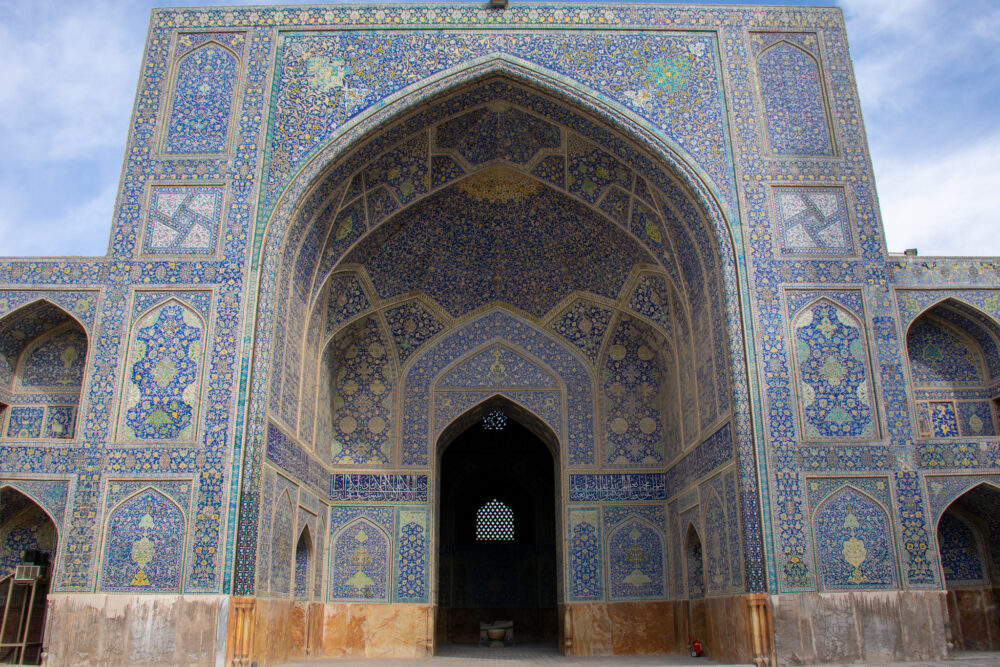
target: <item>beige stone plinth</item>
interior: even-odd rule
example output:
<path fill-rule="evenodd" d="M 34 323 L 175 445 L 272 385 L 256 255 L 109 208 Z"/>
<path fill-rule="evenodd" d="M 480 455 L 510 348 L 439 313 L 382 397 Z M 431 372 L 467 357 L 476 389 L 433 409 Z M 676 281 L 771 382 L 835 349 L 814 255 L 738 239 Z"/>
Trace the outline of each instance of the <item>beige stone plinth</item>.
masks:
<path fill-rule="evenodd" d="M 229 597 L 204 595 L 65 594 L 49 593 L 45 636 L 48 666 L 142 665 L 161 666 L 173 665 L 212 666 L 216 664 L 216 654 L 224 648 L 224 633 L 220 631 L 220 619 L 225 619 Z"/>
<path fill-rule="evenodd" d="M 871 663 L 918 660 L 939 660 L 947 657 L 947 611 L 944 591 L 843 592 L 801 593 L 773 596 L 771 600 L 773 610 L 776 652 L 779 665 L 793 665 L 833 663 Z"/>
<path fill-rule="evenodd" d="M 745 595 L 685 601 L 592 603 L 573 603 L 559 607 L 563 616 L 560 643 L 565 653 L 576 656 L 598 656 L 666 653 L 687 654 L 689 638 L 695 637 L 701 641 L 708 656 L 720 661 L 750 663 L 761 656 L 770 660 L 770 619 L 766 599 L 761 596 Z"/>

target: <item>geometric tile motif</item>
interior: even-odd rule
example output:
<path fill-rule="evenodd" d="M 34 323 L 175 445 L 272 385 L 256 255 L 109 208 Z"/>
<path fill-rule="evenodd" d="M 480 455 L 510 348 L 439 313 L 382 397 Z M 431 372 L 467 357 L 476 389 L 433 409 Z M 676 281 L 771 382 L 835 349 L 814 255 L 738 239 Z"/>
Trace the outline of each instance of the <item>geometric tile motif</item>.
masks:
<path fill-rule="evenodd" d="M 151 188 L 142 250 L 143 254 L 152 255 L 196 254 L 207 255 L 215 251 L 221 223 L 224 187 L 199 185 L 179 186 L 158 185 Z"/>
<path fill-rule="evenodd" d="M 293 555 L 292 550 L 294 510 L 289 496 L 286 492 L 277 502 L 274 511 L 271 533 L 270 593 L 280 595 L 290 594 L 291 574 L 293 563 Z"/>
<path fill-rule="evenodd" d="M 55 391 L 80 390 L 87 353 L 87 335 L 77 326 L 73 326 L 32 344 L 23 354 L 17 383 L 20 388 L 37 391 L 40 387 Z"/>
<path fill-rule="evenodd" d="M 427 533 L 428 514 L 426 510 L 410 510 L 400 509 L 398 515 L 397 562 L 394 601 L 403 602 L 423 602 L 427 600 L 429 563 Z"/>
<path fill-rule="evenodd" d="M 121 425 L 121 436 L 127 439 L 185 440 L 193 439 L 200 400 L 199 372 L 202 360 L 203 321 L 191 309 L 177 301 L 169 301 L 146 315 L 133 326 L 134 336 L 124 400 L 126 410 Z"/>
<path fill-rule="evenodd" d="M 493 160 L 503 160 L 518 164 L 527 164 L 538 151 L 547 148 L 559 148 L 561 141 L 559 128 L 535 116 L 501 103 L 495 103 L 487 107 L 481 107 L 439 125 L 436 130 L 436 146 L 445 149 L 454 149 L 473 166 Z"/>
<path fill-rule="evenodd" d="M 932 437 L 955 437 L 959 436 L 959 431 L 954 402 L 931 402 L 929 405 L 929 411 L 932 430 Z"/>
<path fill-rule="evenodd" d="M 643 520 L 633 518 L 625 521 L 612 530 L 607 538 L 609 594 L 612 599 L 661 599 L 665 592 L 665 575 L 663 539 L 660 533 Z"/>
<path fill-rule="evenodd" d="M 896 586 L 896 571 L 891 542 L 892 527 L 883 508 L 868 496 L 848 486 L 843 488 L 824 500 L 815 513 L 813 529 L 816 543 L 818 564 L 822 585 L 825 590 L 883 588 Z"/>
<path fill-rule="evenodd" d="M 367 317 L 338 334 L 328 349 L 330 375 L 332 379 L 333 407 L 332 421 L 334 428 L 332 462 L 337 465 L 377 465 L 389 463 L 392 455 L 391 448 L 394 436 L 393 417 L 393 396 L 395 385 L 395 374 L 389 344 L 376 317 Z"/>
<path fill-rule="evenodd" d="M 707 562 L 706 582 L 710 592 L 724 592 L 729 588 L 730 580 L 726 517 L 721 500 L 717 493 L 710 491 L 705 513 L 706 550 Z"/>
<path fill-rule="evenodd" d="M 958 414 L 959 425 L 962 436 L 969 437 L 991 436 L 997 435 L 991 403 L 987 401 L 962 401 L 956 403 Z"/>
<path fill-rule="evenodd" d="M 662 464 L 664 459 L 664 447 L 662 430 L 664 402 L 675 397 L 665 396 L 666 384 L 671 363 L 670 349 L 661 334 L 639 320 L 623 316 L 612 336 L 605 360 L 602 379 L 603 437 L 605 441 L 606 463 L 610 466 L 651 465 Z"/>
<path fill-rule="evenodd" d="M 31 438 L 36 439 L 42 437 L 42 429 L 45 409 L 41 407 L 34 407 L 16 406 L 10 408 L 6 433 L 7 438 Z"/>
<path fill-rule="evenodd" d="M 540 319 L 573 291 L 587 291 L 613 300 L 635 264 L 655 261 L 640 244 L 576 199 L 509 167 L 490 166 L 422 199 L 379 226 L 348 253 L 343 261 L 364 265 L 380 296 L 386 299 L 422 290 L 454 317 L 462 316 L 495 300 L 508 304 Z"/>
<path fill-rule="evenodd" d="M 757 60 L 769 147 L 772 153 L 799 155 L 832 155 L 832 144 L 822 83 L 816 59 L 804 49 L 785 41 L 781 41 L 758 53 Z M 755 47 L 767 39 L 763 34 L 755 34 L 754 39 Z M 815 36 L 808 34 L 804 38 L 815 43 Z"/>
<path fill-rule="evenodd" d="M 985 383 L 983 358 L 976 343 L 961 334 L 953 327 L 933 318 L 923 317 L 912 324 L 907 334 L 906 340 L 913 382 L 915 387 L 949 387 L 980 386 Z"/>
<path fill-rule="evenodd" d="M 591 302 L 582 300 L 577 300 L 557 318 L 552 321 L 549 328 L 559 334 L 582 351 L 591 363 L 596 363 L 605 332 L 611 321 L 612 311 Z"/>
<path fill-rule="evenodd" d="M 437 319 L 429 309 L 418 301 L 414 300 L 386 310 L 384 314 L 391 334 L 395 343 L 400 365 L 401 365 L 428 340 L 444 329 L 445 325 Z"/>
<path fill-rule="evenodd" d="M 233 98 L 239 72 L 238 59 L 231 51 L 216 43 L 209 43 L 184 55 L 177 64 L 173 95 L 163 149 L 167 153 L 219 153 L 226 149 Z M 242 49 L 243 35 L 232 35 L 229 41 L 234 48 Z"/>
<path fill-rule="evenodd" d="M 670 289 L 664 276 L 653 274 L 645 274 L 637 283 L 633 293 L 629 300 L 629 308 L 635 312 L 648 318 L 660 325 L 664 334 L 669 340 L 672 334 L 672 322 L 674 318 L 669 297 Z"/>
<path fill-rule="evenodd" d="M 390 552 L 389 539 L 383 530 L 365 518 L 359 518 L 344 527 L 334 536 L 331 560 L 330 588 L 329 599 L 340 601 L 388 602 L 389 556 Z"/>
<path fill-rule="evenodd" d="M 112 592 L 180 592 L 181 564 L 185 539 L 185 519 L 179 507 L 156 490 L 148 489 L 125 501 L 113 512 L 107 522 L 101 590 Z"/>
<path fill-rule="evenodd" d="M 866 348 L 862 335 L 863 329 L 852 315 L 828 300 L 821 300 L 798 315 L 793 322 L 800 391 L 800 414 L 805 438 L 874 438 L 874 413 L 870 399 Z"/>
<path fill-rule="evenodd" d="M 465 389 L 504 387 L 532 387 L 558 389 L 558 385 L 554 377 L 544 369 L 522 356 L 518 352 L 503 345 L 493 345 L 463 362 L 440 379 L 437 384 L 438 389 L 450 388 Z"/>
<path fill-rule="evenodd" d="M 329 296 L 324 333 L 326 337 L 338 329 L 340 325 L 355 315 L 369 308 L 371 304 L 365 294 L 361 284 L 354 274 L 339 274 L 328 278 Z"/>
<path fill-rule="evenodd" d="M 602 599 L 601 550 L 599 509 L 570 509 L 568 524 L 570 539 L 568 559 L 570 571 L 570 599 L 577 601 Z"/>
<path fill-rule="evenodd" d="M 985 572 L 982 551 L 973 529 L 967 523 L 951 512 L 944 512 L 938 525 L 938 543 L 945 580 L 949 588 L 957 586 L 977 586 L 989 584 Z"/>
<path fill-rule="evenodd" d="M 775 209 L 777 217 L 776 224 L 779 236 L 782 254 L 851 255 L 854 251 L 845 193 L 842 188 L 794 187 L 774 187 L 773 191 L 776 202 Z"/>

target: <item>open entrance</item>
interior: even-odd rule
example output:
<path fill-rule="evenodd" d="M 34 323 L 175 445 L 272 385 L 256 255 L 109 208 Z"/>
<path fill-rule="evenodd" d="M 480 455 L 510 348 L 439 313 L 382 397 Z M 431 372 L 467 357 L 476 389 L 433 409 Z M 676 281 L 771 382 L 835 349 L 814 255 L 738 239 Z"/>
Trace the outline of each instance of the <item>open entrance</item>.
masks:
<path fill-rule="evenodd" d="M 558 634 L 557 617 L 556 489 L 554 460 L 551 449 L 556 437 L 534 417 L 503 399 L 496 399 L 468 413 L 447 429 L 441 437 L 439 591 L 438 641 L 442 643 L 466 644 L 489 641 L 484 624 L 495 625 L 493 642 L 556 643 Z"/>
<path fill-rule="evenodd" d="M 0 488 L 0 606 L 0 664 L 29 665 L 40 664 L 43 645 L 43 635 L 52 561 L 56 552 L 57 535 L 55 525 L 44 510 L 25 495 L 10 487 Z"/>
<path fill-rule="evenodd" d="M 951 503 L 939 519 L 937 533 L 940 556 L 946 589 L 952 644 L 956 650 L 1000 650 L 1000 616 L 997 609 L 997 597 L 1000 593 L 1000 520 L 996 510 L 1000 505 L 1000 489 L 983 483 L 968 491 Z"/>

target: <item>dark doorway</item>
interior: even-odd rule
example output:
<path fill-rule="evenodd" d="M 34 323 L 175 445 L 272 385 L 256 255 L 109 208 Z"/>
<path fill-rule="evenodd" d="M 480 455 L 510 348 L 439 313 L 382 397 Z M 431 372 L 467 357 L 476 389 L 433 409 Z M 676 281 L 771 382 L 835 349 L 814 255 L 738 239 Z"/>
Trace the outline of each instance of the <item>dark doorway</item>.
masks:
<path fill-rule="evenodd" d="M 480 622 L 513 621 L 513 640 L 519 643 L 557 642 L 556 524 L 555 471 L 553 457 L 545 443 L 519 421 L 513 405 L 497 401 L 477 411 L 475 422 L 462 421 L 463 431 L 442 436 L 442 443 L 452 437 L 441 458 L 438 642 L 450 643 L 475 643 L 481 641 Z"/>
<path fill-rule="evenodd" d="M 1000 578 L 1000 516 L 997 511 L 1000 506 L 1000 488 L 987 484 L 981 484 L 966 492 L 949 505 L 939 519 L 937 533 L 939 552 L 947 595 L 951 641 L 957 650 L 1000 650 L 1000 615 L 997 610 L 1000 590 L 996 583 Z"/>

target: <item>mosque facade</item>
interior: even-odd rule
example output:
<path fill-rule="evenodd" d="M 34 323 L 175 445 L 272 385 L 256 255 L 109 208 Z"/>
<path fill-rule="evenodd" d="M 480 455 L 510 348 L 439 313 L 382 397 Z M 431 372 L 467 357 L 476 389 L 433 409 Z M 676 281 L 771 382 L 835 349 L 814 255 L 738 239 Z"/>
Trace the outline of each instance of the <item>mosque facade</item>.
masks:
<path fill-rule="evenodd" d="M 694 638 L 716 659 L 771 665 L 943 657 L 952 649 L 1000 649 L 993 581 L 1000 572 L 1000 259 L 888 254 L 842 14 L 837 8 L 513 4 L 505 8 L 463 4 L 153 9 L 105 257 L 5 258 L 0 266 L 0 589 L 25 633 L 0 645 L 3 660 L 52 664 L 267 665 L 303 656 L 421 657 L 462 642 L 542 642 L 570 656 L 686 651 Z"/>

